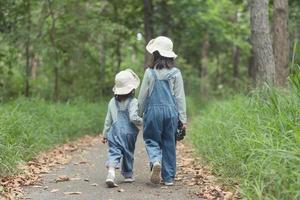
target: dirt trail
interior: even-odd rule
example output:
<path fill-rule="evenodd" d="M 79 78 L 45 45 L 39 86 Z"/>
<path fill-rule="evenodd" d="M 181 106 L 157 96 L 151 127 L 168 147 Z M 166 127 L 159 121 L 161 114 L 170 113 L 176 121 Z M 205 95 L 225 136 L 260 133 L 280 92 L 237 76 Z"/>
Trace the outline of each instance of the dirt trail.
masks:
<path fill-rule="evenodd" d="M 150 174 L 147 156 L 141 135 L 139 135 L 137 142 L 135 156 L 135 176 L 136 180 L 133 184 L 124 183 L 119 171 L 117 173 L 117 182 L 120 186 L 116 188 L 107 188 L 105 184 L 106 173 L 105 163 L 107 156 L 107 146 L 100 143 L 100 138 L 86 136 L 75 141 L 64 145 L 59 146 L 48 152 L 42 154 L 38 157 L 29 162 L 24 166 L 26 173 L 13 177 L 1 177 L 1 185 L 7 186 L 5 190 L 10 191 L 6 195 L 11 197 L 6 199 L 20 199 L 12 196 L 19 196 L 23 199 L 42 200 L 59 200 L 70 199 L 93 200 L 133 200 L 146 199 L 164 200 L 209 199 L 223 199 L 227 200 L 236 198 L 231 192 L 224 191 L 224 188 L 215 183 L 215 178 L 211 173 L 208 167 L 199 164 L 193 155 L 193 151 L 189 146 L 182 143 L 177 143 L 177 174 L 175 186 L 169 187 L 162 185 L 154 185 L 150 183 L 149 178 Z"/>
<path fill-rule="evenodd" d="M 165 187 L 162 185 L 156 186 L 149 183 L 149 171 L 148 160 L 142 140 L 142 136 L 139 136 L 136 149 L 135 158 L 135 173 L 136 183 L 130 184 L 122 183 L 122 178 L 119 172 L 117 174 L 117 180 L 119 187 L 111 189 L 108 189 L 104 183 L 106 176 L 105 162 L 107 155 L 107 148 L 102 144 L 98 143 L 88 148 L 79 150 L 74 153 L 73 157 L 69 164 L 63 166 L 42 176 L 42 182 L 41 186 L 31 186 L 25 188 L 25 197 L 35 200 L 46 200 L 53 199 L 57 200 L 70 199 L 95 200 L 101 199 L 110 200 L 155 199 L 165 199 L 163 200 L 172 199 L 184 200 L 187 199 L 200 199 L 194 194 L 197 190 L 197 186 L 187 186 L 181 181 L 177 181 L 175 187 Z M 70 179 L 69 181 L 57 182 L 58 177 Z M 78 194 L 66 194 L 66 192 L 78 192 Z"/>

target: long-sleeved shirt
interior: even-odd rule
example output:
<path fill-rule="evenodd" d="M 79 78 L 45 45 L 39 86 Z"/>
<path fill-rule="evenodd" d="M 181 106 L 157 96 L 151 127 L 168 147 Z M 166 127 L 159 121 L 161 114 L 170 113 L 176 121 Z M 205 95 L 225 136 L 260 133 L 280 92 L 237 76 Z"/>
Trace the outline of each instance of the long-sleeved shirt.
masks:
<path fill-rule="evenodd" d="M 179 114 L 179 118 L 182 123 L 187 123 L 186 106 L 185 94 L 184 89 L 183 79 L 180 70 L 176 68 L 176 69 L 180 71 L 176 73 L 170 80 L 170 86 L 172 95 L 175 97 Z M 143 115 L 147 98 L 151 93 L 153 89 L 154 84 L 154 80 L 155 80 L 149 68 L 145 71 L 145 72 L 140 91 L 138 98 L 139 108 L 139 115 L 141 116 Z M 162 68 L 164 69 L 154 69 L 157 75 L 158 79 L 164 79 L 167 75 L 168 74 L 173 72 L 174 68 L 170 69 Z"/>
<path fill-rule="evenodd" d="M 104 124 L 103 132 L 103 137 L 107 139 L 107 135 L 113 123 L 116 122 L 117 119 L 118 109 L 116 106 L 115 98 L 112 98 L 109 103 L 108 105 L 108 109 Z M 140 127 L 142 124 L 142 118 L 138 116 L 138 101 L 136 98 L 132 98 L 129 107 L 128 105 L 129 119 L 130 121 L 136 125 L 134 126 Z M 125 110 L 128 103 L 129 103 L 129 99 L 127 99 L 124 101 L 118 102 L 120 110 Z"/>

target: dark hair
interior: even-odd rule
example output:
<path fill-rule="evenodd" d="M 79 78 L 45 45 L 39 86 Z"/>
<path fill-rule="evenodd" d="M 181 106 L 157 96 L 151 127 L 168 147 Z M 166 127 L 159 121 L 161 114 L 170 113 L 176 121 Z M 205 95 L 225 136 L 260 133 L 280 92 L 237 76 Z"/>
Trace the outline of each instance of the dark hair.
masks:
<path fill-rule="evenodd" d="M 152 57 L 152 62 L 149 67 L 152 68 L 161 69 L 165 68 L 170 69 L 174 67 L 175 66 L 175 62 L 174 58 L 170 58 L 161 56 L 158 51 L 154 51 L 156 52 L 153 52 Z"/>
<path fill-rule="evenodd" d="M 129 98 L 134 96 L 135 92 L 134 88 L 130 93 L 123 95 L 115 95 L 115 99 L 120 102 L 123 101 L 124 101 Z"/>

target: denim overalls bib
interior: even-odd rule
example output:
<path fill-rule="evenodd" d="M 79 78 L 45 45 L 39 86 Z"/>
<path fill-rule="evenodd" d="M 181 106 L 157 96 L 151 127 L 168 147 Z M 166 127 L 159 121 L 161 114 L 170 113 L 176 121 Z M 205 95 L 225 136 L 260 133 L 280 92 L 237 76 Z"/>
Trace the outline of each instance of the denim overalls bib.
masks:
<path fill-rule="evenodd" d="M 162 170 L 161 175 L 163 180 L 167 182 L 173 181 L 176 173 L 176 152 L 175 133 L 177 128 L 178 122 L 178 113 L 177 106 L 175 98 L 172 94 L 170 86 L 170 80 L 179 70 L 175 68 L 169 72 L 167 76 L 160 80 L 158 78 L 154 69 L 150 69 L 151 73 L 154 78 L 154 82 L 153 89 L 151 93 L 147 98 L 147 102 L 145 107 L 144 118 L 144 133 L 143 135 L 146 147 L 150 162 L 150 167 L 154 162 L 159 161 L 162 166 Z"/>
<path fill-rule="evenodd" d="M 107 166 L 112 167 L 119 168 L 121 157 L 122 159 L 122 168 L 121 172 L 124 177 L 127 178 L 131 177 L 132 175 L 134 157 L 135 143 L 137 138 L 138 130 L 132 122 L 130 122 L 128 109 L 131 102 L 131 98 L 126 106 L 125 110 L 120 110 L 119 104 L 116 99 L 115 102 L 118 112 L 117 116 L 117 120 L 113 123 L 108 133 L 108 145 L 109 145 Z"/>

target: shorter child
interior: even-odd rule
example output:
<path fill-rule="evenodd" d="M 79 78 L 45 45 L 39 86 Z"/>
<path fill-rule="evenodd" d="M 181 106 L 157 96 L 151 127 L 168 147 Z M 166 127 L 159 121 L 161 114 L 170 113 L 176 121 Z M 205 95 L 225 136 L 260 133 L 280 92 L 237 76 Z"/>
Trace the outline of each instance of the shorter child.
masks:
<path fill-rule="evenodd" d="M 128 69 L 118 73 L 115 78 L 115 85 L 113 89 L 114 97 L 110 100 L 104 126 L 102 143 L 108 143 L 109 150 L 108 151 L 108 160 L 106 164 L 108 170 L 108 174 L 106 180 L 107 187 L 115 187 L 119 186 L 115 182 L 115 169 L 118 169 L 120 164 L 121 163 L 121 173 L 124 177 L 126 182 L 130 183 L 134 181 L 133 172 L 134 153 L 138 130 L 137 126 L 142 126 L 142 119 L 138 115 L 138 102 L 134 95 L 135 89 L 137 89 L 140 83 L 140 81 L 138 77 L 132 70 Z M 122 157 L 122 164 L 121 162 Z"/>

